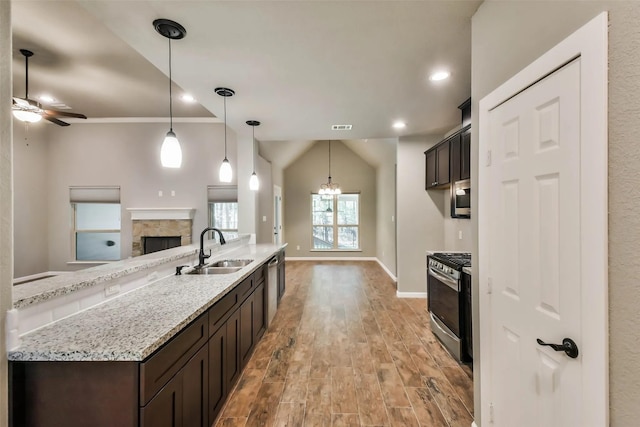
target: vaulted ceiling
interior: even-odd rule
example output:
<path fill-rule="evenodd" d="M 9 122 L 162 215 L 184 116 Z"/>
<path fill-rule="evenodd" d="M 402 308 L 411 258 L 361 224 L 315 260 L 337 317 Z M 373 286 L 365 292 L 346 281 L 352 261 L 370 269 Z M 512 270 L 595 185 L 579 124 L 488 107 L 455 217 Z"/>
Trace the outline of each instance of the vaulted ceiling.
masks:
<path fill-rule="evenodd" d="M 173 19 L 186 27 L 187 37 L 172 42 L 175 117 L 221 118 L 223 102 L 213 89 L 222 85 L 236 90 L 236 95 L 227 101 L 228 124 L 239 133 L 250 132 L 245 120 L 257 119 L 263 123 L 256 131 L 256 138 L 262 141 L 308 141 L 322 139 L 358 140 L 443 132 L 459 122 L 460 114 L 456 107 L 470 95 L 470 20 L 481 1 L 138 1 L 52 1 L 14 0 L 12 5 L 14 44 L 14 95 L 24 95 L 24 63 L 18 49 L 27 48 L 36 52 L 30 63 L 30 95 L 46 93 L 91 118 L 166 118 L 168 114 L 168 41 L 154 30 L 152 23 L 157 18 Z M 444 67 L 452 72 L 449 80 L 436 83 L 428 80 L 430 72 Z M 189 105 L 177 99 L 186 91 L 199 101 Z M 353 124 L 352 131 L 331 131 L 332 124 Z M 408 126 L 400 131 L 391 127 L 394 120 L 404 120 Z"/>

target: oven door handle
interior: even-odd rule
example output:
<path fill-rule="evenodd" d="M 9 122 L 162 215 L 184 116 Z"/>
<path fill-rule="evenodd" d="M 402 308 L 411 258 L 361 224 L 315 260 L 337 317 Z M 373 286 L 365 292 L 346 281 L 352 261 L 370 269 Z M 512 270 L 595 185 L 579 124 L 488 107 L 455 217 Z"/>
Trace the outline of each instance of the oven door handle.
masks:
<path fill-rule="evenodd" d="M 428 273 L 428 274 L 432 276 L 446 285 L 457 292 L 460 292 L 459 285 L 458 281 L 456 281 L 442 274 L 430 267 L 429 266 Z"/>

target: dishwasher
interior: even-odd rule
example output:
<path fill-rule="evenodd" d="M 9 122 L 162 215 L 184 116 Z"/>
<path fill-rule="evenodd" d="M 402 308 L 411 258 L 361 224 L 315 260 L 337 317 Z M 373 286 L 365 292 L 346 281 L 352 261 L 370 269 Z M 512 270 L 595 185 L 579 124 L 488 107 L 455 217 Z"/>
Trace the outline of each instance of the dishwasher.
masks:
<path fill-rule="evenodd" d="M 278 279 L 277 275 L 278 265 L 278 259 L 276 255 L 268 262 L 268 275 L 267 279 L 268 283 L 267 296 L 267 327 L 270 325 L 272 320 L 275 315 L 277 309 Z"/>

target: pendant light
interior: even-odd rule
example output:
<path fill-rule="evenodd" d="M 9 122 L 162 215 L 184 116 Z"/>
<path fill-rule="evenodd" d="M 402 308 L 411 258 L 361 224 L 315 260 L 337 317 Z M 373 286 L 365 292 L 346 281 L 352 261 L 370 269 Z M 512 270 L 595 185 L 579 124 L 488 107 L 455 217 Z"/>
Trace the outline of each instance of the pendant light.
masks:
<path fill-rule="evenodd" d="M 259 180 L 257 175 L 255 171 L 255 127 L 260 125 L 260 121 L 250 120 L 245 122 L 247 125 L 252 126 L 252 152 L 253 168 L 253 172 L 250 178 L 249 182 L 249 186 L 250 190 L 255 191 L 259 191 Z"/>
<path fill-rule="evenodd" d="M 331 139 L 329 142 L 329 172 L 328 179 L 327 183 L 321 184 L 320 189 L 318 193 L 321 195 L 326 195 L 331 196 L 336 195 L 340 195 L 341 193 L 340 187 L 338 183 L 333 183 L 331 175 Z"/>
<path fill-rule="evenodd" d="M 225 156 L 223 161 L 220 167 L 219 174 L 219 180 L 224 183 L 231 183 L 233 174 L 232 168 L 228 159 L 227 158 L 227 136 L 226 113 L 226 98 L 234 95 L 235 93 L 232 89 L 221 87 L 219 87 L 214 90 L 218 95 L 222 96 L 224 100 L 224 138 Z"/>
<path fill-rule="evenodd" d="M 176 135 L 173 131 L 172 126 L 172 84 L 171 49 L 171 39 L 175 40 L 184 38 L 186 34 L 186 29 L 176 22 L 166 19 L 158 19 L 153 21 L 153 25 L 157 32 L 169 40 L 169 95 L 170 129 L 167 133 L 161 147 L 161 162 L 163 167 L 174 168 L 180 168 L 182 160 L 182 153 L 180 145 Z"/>

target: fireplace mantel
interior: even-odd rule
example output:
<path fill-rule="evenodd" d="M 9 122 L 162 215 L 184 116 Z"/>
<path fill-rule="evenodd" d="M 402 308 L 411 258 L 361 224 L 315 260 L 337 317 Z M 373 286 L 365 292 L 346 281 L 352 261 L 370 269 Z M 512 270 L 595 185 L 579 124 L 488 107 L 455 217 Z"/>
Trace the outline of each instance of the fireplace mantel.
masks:
<path fill-rule="evenodd" d="M 193 220 L 196 208 L 129 208 L 127 209 L 131 214 L 131 220 Z"/>

